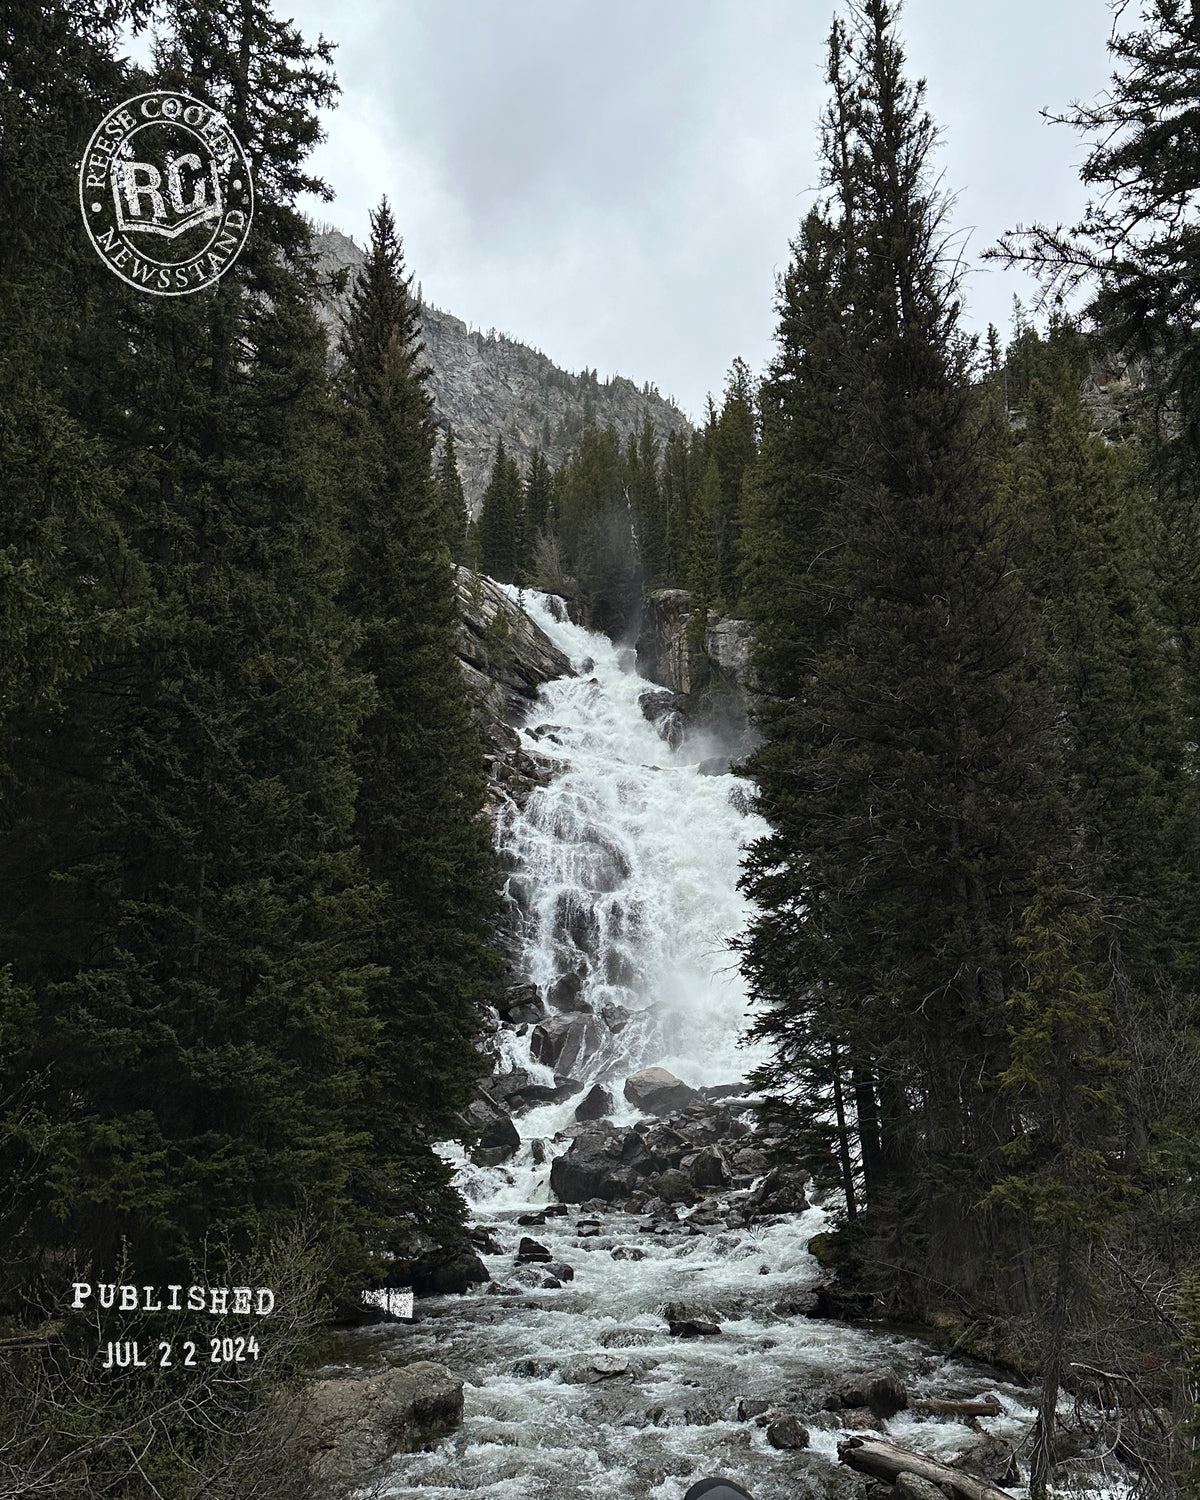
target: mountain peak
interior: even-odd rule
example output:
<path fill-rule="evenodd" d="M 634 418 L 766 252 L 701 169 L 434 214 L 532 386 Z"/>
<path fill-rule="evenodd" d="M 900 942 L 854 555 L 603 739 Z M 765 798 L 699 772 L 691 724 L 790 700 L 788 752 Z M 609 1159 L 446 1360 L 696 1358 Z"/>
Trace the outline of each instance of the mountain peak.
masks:
<path fill-rule="evenodd" d="M 623 443 L 650 417 L 661 442 L 672 431 L 690 432 L 693 426 L 681 410 L 649 384 L 640 388 L 622 375 L 601 382 L 594 372 L 571 373 L 561 368 L 540 351 L 494 330 L 484 334 L 447 312 L 425 303 L 420 314 L 427 359 L 434 371 L 428 382 L 439 426 L 453 425 L 459 468 L 468 502 L 474 512 L 486 487 L 498 438 L 503 437 L 507 450 L 525 469 L 536 447 L 542 449 L 553 468 L 564 463 L 588 420 L 603 428 L 612 422 Z M 333 340 L 339 334 L 347 311 L 350 285 L 365 260 L 365 251 L 349 237 L 331 228 L 312 235 L 323 278 L 341 269 L 351 272 L 345 293 L 328 294 L 320 312 Z"/>

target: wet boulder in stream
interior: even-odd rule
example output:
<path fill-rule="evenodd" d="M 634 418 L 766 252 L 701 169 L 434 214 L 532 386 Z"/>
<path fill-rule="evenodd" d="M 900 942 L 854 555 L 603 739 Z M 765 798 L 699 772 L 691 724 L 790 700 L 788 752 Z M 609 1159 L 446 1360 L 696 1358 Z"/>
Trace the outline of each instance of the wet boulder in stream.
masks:
<path fill-rule="evenodd" d="M 497 1010 L 501 1019 L 513 1025 L 535 1024 L 546 1015 L 546 1008 L 537 985 L 531 984 L 519 984 L 506 988 L 497 1003 Z"/>
<path fill-rule="evenodd" d="M 563 1203 L 584 1203 L 591 1199 L 610 1201 L 625 1191 L 625 1182 L 616 1176 L 619 1163 L 612 1153 L 609 1138 L 597 1131 L 578 1135 L 566 1153 L 555 1158 L 551 1168 L 550 1187 Z"/>
<path fill-rule="evenodd" d="M 624 1087 L 624 1096 L 630 1104 L 646 1113 L 665 1114 L 682 1108 L 700 1098 L 698 1093 L 665 1069 L 658 1067 L 649 1067 L 627 1078 Z"/>
<path fill-rule="evenodd" d="M 408 1285 L 418 1297 L 464 1293 L 477 1284 L 489 1282 L 492 1278 L 471 1244 L 465 1241 L 457 1245 L 442 1246 L 397 1268 L 397 1285 Z"/>
<path fill-rule="evenodd" d="M 601 1025 L 593 1015 L 589 1014 L 555 1015 L 534 1027 L 530 1037 L 530 1054 L 534 1061 L 553 1068 L 556 1074 L 569 1074 L 599 1047 L 601 1036 Z"/>
<path fill-rule="evenodd" d="M 521 1142 L 519 1133 L 507 1113 L 492 1099 L 482 1092 L 480 1097 L 473 1101 L 467 1112 L 469 1120 L 481 1130 L 477 1145 L 472 1157 L 478 1165 L 493 1166 L 506 1161 L 519 1149 Z"/>
<path fill-rule="evenodd" d="M 555 1009 L 564 1012 L 590 1012 L 590 1008 L 586 1000 L 582 998 L 583 975 L 575 971 L 570 971 L 557 979 L 548 991 L 548 1001 Z"/>
<path fill-rule="evenodd" d="M 777 1416 L 767 1424 L 767 1440 L 771 1447 L 781 1450 L 794 1450 L 808 1448 L 810 1440 L 809 1431 L 793 1413 Z"/>
<path fill-rule="evenodd" d="M 667 1304 L 664 1310 L 664 1316 L 668 1324 L 669 1331 L 672 1336 L 687 1338 L 719 1334 L 721 1330 L 720 1325 L 701 1316 L 699 1311 L 687 1304 L 675 1301 Z"/>
<path fill-rule="evenodd" d="M 849 1377 L 841 1382 L 832 1393 L 832 1401 L 845 1408 L 867 1408 L 878 1417 L 887 1418 L 908 1407 L 908 1397 L 905 1384 L 896 1371 L 889 1368 L 880 1368 Z"/>
<path fill-rule="evenodd" d="M 609 1091 L 599 1084 L 595 1084 L 576 1108 L 574 1114 L 576 1121 L 585 1122 L 602 1119 L 611 1114 L 613 1109 L 613 1100 Z"/>
<path fill-rule="evenodd" d="M 748 1217 L 759 1215 L 797 1213 L 805 1211 L 809 1205 L 804 1189 L 804 1177 L 802 1173 L 776 1167 L 771 1169 L 761 1183 L 753 1190 L 745 1205 L 745 1211 Z"/>

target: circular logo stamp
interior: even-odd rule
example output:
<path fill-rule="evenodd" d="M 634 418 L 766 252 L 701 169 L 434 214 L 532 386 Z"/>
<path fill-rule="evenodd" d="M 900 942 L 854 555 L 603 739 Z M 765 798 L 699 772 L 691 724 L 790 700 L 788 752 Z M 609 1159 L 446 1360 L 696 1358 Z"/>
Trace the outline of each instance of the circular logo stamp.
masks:
<path fill-rule="evenodd" d="M 240 253 L 248 236 L 253 212 L 253 188 L 247 157 L 222 114 L 200 101 L 172 90 L 141 94 L 112 110 L 94 132 L 79 168 L 80 207 L 91 243 L 115 275 L 140 290 L 168 297 L 190 294 L 215 284 Z"/>

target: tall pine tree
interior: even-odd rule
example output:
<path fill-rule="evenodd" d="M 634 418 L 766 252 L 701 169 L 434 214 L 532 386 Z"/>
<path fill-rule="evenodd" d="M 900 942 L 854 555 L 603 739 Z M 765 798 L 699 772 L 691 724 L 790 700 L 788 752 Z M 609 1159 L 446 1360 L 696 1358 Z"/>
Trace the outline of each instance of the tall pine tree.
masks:
<path fill-rule="evenodd" d="M 431 469 L 435 434 L 415 301 L 387 200 L 374 213 L 367 261 L 353 289 L 342 345 L 347 455 L 353 455 L 347 519 L 350 546 L 343 602 L 362 633 L 355 662 L 374 684 L 376 701 L 357 738 L 355 764 L 359 785 L 354 823 L 369 875 L 382 891 L 369 957 L 385 970 L 367 990 L 370 1013 L 380 1029 L 360 1115 L 372 1138 L 371 1197 L 393 1249 L 402 1255 L 413 1225 L 450 1235 L 460 1223 L 461 1203 L 449 1188 L 449 1173 L 431 1143 L 456 1135 L 484 1065 L 475 1047 L 494 963 L 490 943 L 497 906 L 498 877 L 483 811 L 482 755 L 454 654 L 456 601 L 446 544 L 443 501 Z"/>
<path fill-rule="evenodd" d="M 986 1286 L 994 1276 L 994 1226 L 977 1206 L 1003 1164 L 998 1151 L 1013 1127 L 994 1081 L 1009 1062 L 1005 1002 L 1010 947 L 1032 884 L 1036 852 L 1060 841 L 1058 808 L 1046 779 L 1051 712 L 1029 675 L 1037 654 L 1002 535 L 949 275 L 940 256 L 941 207 L 930 184 L 929 157 L 936 135 L 919 85 L 906 80 L 893 7 L 884 0 L 858 0 L 849 30 L 835 22 L 830 49 L 831 104 L 823 145 L 830 206 L 807 220 L 785 289 L 780 354 L 764 406 L 764 469 L 753 508 L 759 535 L 746 541 L 760 580 L 770 542 L 785 545 L 783 587 L 774 603 L 759 589 L 754 616 L 769 623 L 758 666 L 771 701 L 760 722 L 771 738 L 753 760 L 763 809 L 776 830 L 749 853 L 745 883 L 764 909 L 744 942 L 745 968 L 761 1010 L 753 1031 L 776 1048 L 763 1080 L 816 1118 L 837 1099 L 810 1093 L 834 1069 L 837 1095 L 853 1092 L 858 1151 L 877 1254 L 923 1281 Z"/>
<path fill-rule="evenodd" d="M 226 112 L 253 161 L 259 209 L 246 251 L 217 287 L 179 300 L 128 293 L 113 280 L 95 300 L 76 344 L 78 374 L 63 395 L 74 420 L 104 445 L 115 480 L 111 512 L 130 559 L 117 573 L 95 574 L 129 626 L 65 694 L 58 712 L 24 726 L 8 812 L 15 835 L 4 840 L 0 933 L 16 979 L 32 994 L 38 1037 L 13 1063 L 25 1078 L 41 1078 L 46 1131 L 28 1225 L 40 1242 L 81 1248 L 97 1272 L 114 1267 L 124 1239 L 146 1276 L 195 1256 L 217 1225 L 238 1245 L 305 1216 L 347 1275 L 365 1252 L 341 1237 L 352 1218 L 352 1172 L 364 1144 L 354 1115 L 360 1068 L 371 1035 L 364 1004 L 364 917 L 372 899 L 354 853 L 352 735 L 368 692 L 349 660 L 353 628 L 336 602 L 343 561 L 332 469 L 324 333 L 314 313 L 306 229 L 292 198 L 312 183 L 303 163 L 318 132 L 316 110 L 333 96 L 324 47 L 312 48 L 258 3 L 166 7 L 156 59 L 163 85 L 201 94 Z"/>

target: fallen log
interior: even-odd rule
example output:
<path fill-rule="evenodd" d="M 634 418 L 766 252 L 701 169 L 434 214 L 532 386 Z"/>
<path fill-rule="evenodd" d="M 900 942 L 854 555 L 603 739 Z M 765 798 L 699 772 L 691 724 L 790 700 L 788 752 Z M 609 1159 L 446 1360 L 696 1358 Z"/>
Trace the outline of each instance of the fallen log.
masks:
<path fill-rule="evenodd" d="M 962 1500 L 1013 1500 L 1005 1491 L 987 1481 L 953 1468 L 935 1459 L 900 1448 L 883 1441 L 853 1437 L 838 1443 L 839 1460 L 856 1471 L 892 1484 L 901 1474 L 908 1473 L 921 1477 L 941 1487 L 947 1487 Z"/>
<path fill-rule="evenodd" d="M 992 1417 L 1002 1415 L 1003 1407 L 994 1394 L 977 1400 L 956 1400 L 931 1398 L 912 1400 L 909 1404 L 911 1410 L 923 1413 L 944 1416 L 979 1417 Z"/>

